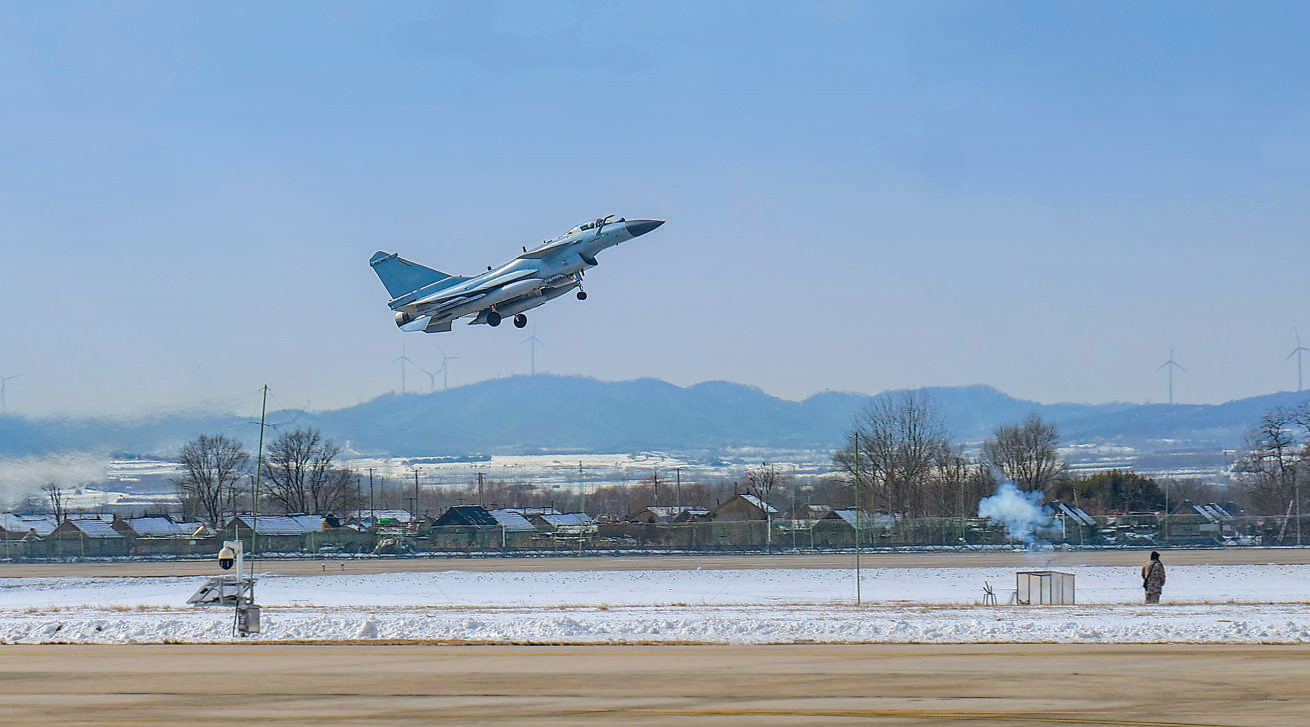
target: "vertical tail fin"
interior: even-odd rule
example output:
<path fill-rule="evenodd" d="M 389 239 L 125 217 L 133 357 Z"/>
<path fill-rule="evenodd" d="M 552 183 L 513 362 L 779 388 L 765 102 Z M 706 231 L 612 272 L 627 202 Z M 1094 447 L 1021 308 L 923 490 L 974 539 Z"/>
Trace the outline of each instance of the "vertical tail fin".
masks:
<path fill-rule="evenodd" d="M 393 299 L 427 286 L 447 280 L 452 285 L 467 279 L 452 275 L 400 258 L 398 254 L 378 251 L 370 259 L 370 264 L 384 286 Z"/>

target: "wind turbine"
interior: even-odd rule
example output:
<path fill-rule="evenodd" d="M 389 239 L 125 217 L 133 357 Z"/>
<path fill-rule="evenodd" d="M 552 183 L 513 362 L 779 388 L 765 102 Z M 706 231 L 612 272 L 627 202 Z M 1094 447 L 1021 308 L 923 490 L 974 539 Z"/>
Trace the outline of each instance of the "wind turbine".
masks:
<path fill-rule="evenodd" d="M 7 403 L 5 397 L 5 390 L 7 381 L 20 377 L 22 375 L 13 375 L 0 378 L 0 411 L 7 410 Z"/>
<path fill-rule="evenodd" d="M 1302 353 L 1306 351 L 1310 351 L 1310 348 L 1303 347 L 1299 336 L 1299 332 L 1294 327 L 1294 333 L 1296 337 L 1297 347 L 1286 357 L 1290 360 L 1294 354 L 1297 358 L 1298 378 L 1298 382 L 1297 393 L 1301 392 L 1303 387 L 1302 384 L 1303 380 L 1302 373 Z"/>
<path fill-rule="evenodd" d="M 438 371 L 443 373 L 443 391 L 448 390 L 448 376 L 449 370 L 448 361 L 461 358 L 457 356 L 448 356 L 440 346 L 436 346 L 442 355 L 442 363 Z"/>
<path fill-rule="evenodd" d="M 413 364 L 413 361 L 406 355 L 405 344 L 402 342 L 402 355 L 393 360 L 392 363 L 400 362 L 401 371 L 402 387 L 401 392 L 402 394 L 406 393 L 406 386 L 405 367 L 406 363 Z"/>
<path fill-rule="evenodd" d="M 1174 402 L 1173 389 L 1173 372 L 1175 368 L 1183 371 L 1187 370 L 1174 360 L 1174 348 L 1171 343 L 1169 359 L 1159 368 L 1168 368 L 1169 388 L 1169 403 L 1171 406 Z"/>
<path fill-rule="evenodd" d="M 534 325 L 533 334 L 522 342 L 530 344 L 530 375 L 535 376 L 535 351 L 537 345 L 545 345 L 536 335 L 536 328 Z"/>
<path fill-rule="evenodd" d="M 419 369 L 429 377 L 430 383 L 430 393 L 435 393 L 435 376 L 440 370 L 439 368 L 437 372 L 432 372 L 425 369 Z"/>

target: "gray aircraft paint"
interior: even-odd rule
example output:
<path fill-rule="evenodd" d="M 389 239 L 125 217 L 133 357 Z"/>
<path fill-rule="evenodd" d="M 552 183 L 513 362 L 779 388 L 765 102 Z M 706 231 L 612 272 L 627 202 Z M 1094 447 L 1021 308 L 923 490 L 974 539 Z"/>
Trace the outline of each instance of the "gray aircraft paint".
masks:
<path fill-rule="evenodd" d="M 369 262 L 392 298 L 388 306 L 394 311 L 397 325 L 403 330 L 433 333 L 449 331 L 453 322 L 460 317 L 473 316 L 472 324 L 498 325 L 504 316 L 513 316 L 516 327 L 526 326 L 525 312 L 577 288 L 579 300 L 587 297 L 581 289 L 583 271 L 597 265 L 596 255 L 601 251 L 649 232 L 664 224 L 663 220 L 610 220 L 611 215 L 578 226 L 564 234 L 520 255 L 507 263 L 474 277 L 455 276 L 400 258 L 397 253 L 376 252 Z"/>

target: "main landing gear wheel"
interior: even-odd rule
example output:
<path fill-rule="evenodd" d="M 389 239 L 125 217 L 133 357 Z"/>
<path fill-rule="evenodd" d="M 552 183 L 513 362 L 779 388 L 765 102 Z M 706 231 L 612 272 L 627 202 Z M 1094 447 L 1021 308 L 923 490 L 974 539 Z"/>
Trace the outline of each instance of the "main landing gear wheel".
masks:
<path fill-rule="evenodd" d="M 584 291 L 581 290 L 577 292 L 576 297 L 580 301 L 585 301 L 589 295 Z"/>
<path fill-rule="evenodd" d="M 496 327 L 501 323 L 502 317 L 499 313 L 493 310 L 488 312 L 487 317 L 487 324 L 492 327 Z"/>
<path fill-rule="evenodd" d="M 514 326 L 517 328 L 524 328 L 527 324 L 527 319 L 526 315 L 522 314 L 516 314 L 513 319 Z"/>

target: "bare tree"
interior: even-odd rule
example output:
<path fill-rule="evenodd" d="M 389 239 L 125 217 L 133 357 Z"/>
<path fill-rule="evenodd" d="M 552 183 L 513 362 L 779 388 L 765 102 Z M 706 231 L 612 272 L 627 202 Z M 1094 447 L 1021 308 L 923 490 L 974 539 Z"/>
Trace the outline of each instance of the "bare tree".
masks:
<path fill-rule="evenodd" d="M 936 506 L 930 502 L 928 486 L 935 469 L 946 460 L 950 447 L 943 416 L 929 395 L 920 390 L 878 397 L 860 413 L 848 437 L 852 440 L 859 434 L 859 449 L 855 450 L 853 441 L 835 454 L 836 465 L 851 476 L 851 480 L 860 492 L 862 507 L 884 507 L 891 512 L 913 517 L 925 514 Z M 854 479 L 858 464 L 859 478 Z"/>
<path fill-rule="evenodd" d="M 990 469 L 966 457 L 959 446 L 948 450 L 934 469 L 928 485 L 929 510 L 923 514 L 930 516 L 961 518 L 971 517 L 977 513 L 979 501 L 995 491 L 995 481 Z"/>
<path fill-rule="evenodd" d="M 1310 429 L 1310 411 L 1304 404 L 1296 409 L 1277 407 L 1265 413 L 1260 422 L 1247 436 L 1246 451 L 1237 463 L 1236 469 L 1245 475 L 1252 505 L 1263 514 L 1283 514 L 1295 504 L 1300 478 L 1304 477 L 1307 466 L 1308 444 L 1303 437 Z"/>
<path fill-rule="evenodd" d="M 212 525 L 221 526 L 224 503 L 232 501 L 248 468 L 250 457 L 239 442 L 223 435 L 202 435 L 184 445 L 177 459 L 184 470 L 183 477 L 175 482 L 185 512 L 203 515 Z"/>
<path fill-rule="evenodd" d="M 749 468 L 746 475 L 746 489 L 748 494 L 754 495 L 766 503 L 769 501 L 780 481 L 780 476 L 776 466 L 764 462 L 758 467 Z"/>
<path fill-rule="evenodd" d="M 1021 425 L 1003 425 L 996 430 L 992 438 L 985 441 L 982 448 L 984 462 L 998 469 L 1010 480 L 1023 491 L 1046 491 L 1064 470 L 1064 464 L 1059 458 L 1057 449 L 1058 434 L 1054 425 L 1043 421 L 1036 413 L 1029 415 Z"/>
<path fill-rule="evenodd" d="M 62 488 L 52 482 L 42 487 L 42 490 L 45 494 L 57 524 L 64 521 L 66 513 L 63 497 L 64 494 Z"/>
<path fill-rule="evenodd" d="M 266 498 L 287 513 L 322 514 L 349 510 L 354 506 L 356 498 L 356 478 L 352 472 L 332 466 L 341 449 L 330 440 L 325 440 L 316 429 L 301 429 L 278 436 L 267 448 L 262 476 L 267 484 Z"/>

